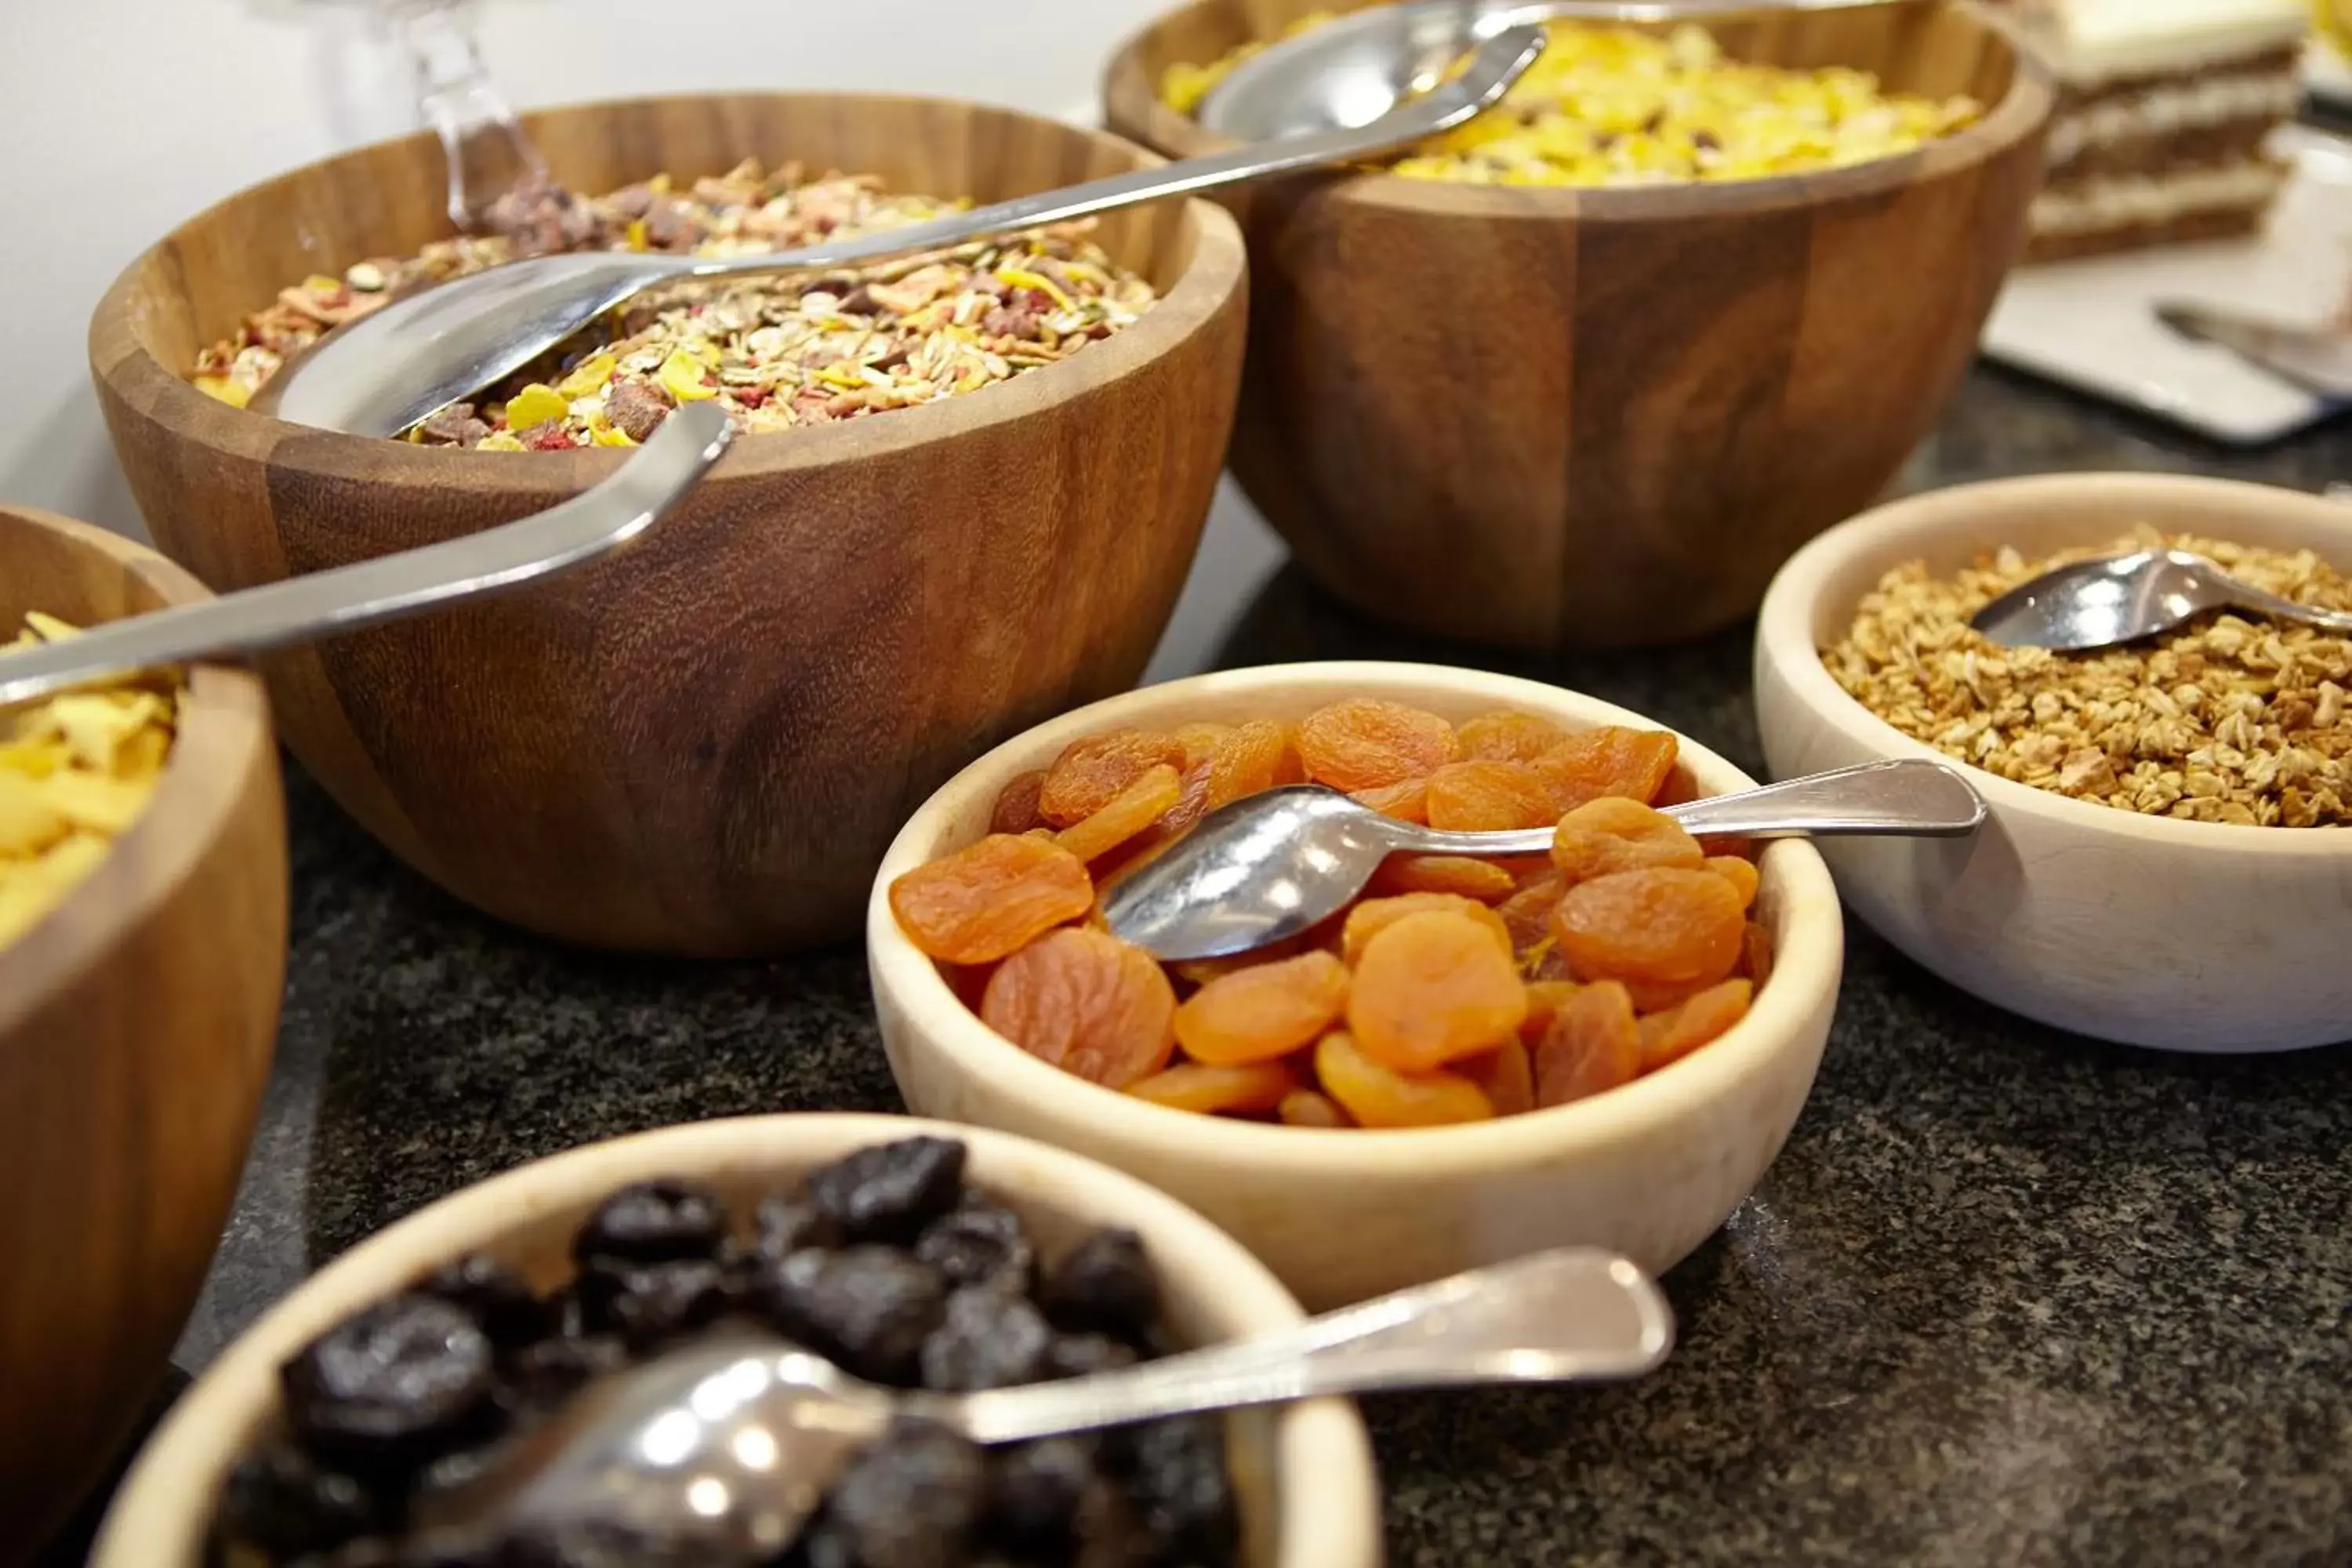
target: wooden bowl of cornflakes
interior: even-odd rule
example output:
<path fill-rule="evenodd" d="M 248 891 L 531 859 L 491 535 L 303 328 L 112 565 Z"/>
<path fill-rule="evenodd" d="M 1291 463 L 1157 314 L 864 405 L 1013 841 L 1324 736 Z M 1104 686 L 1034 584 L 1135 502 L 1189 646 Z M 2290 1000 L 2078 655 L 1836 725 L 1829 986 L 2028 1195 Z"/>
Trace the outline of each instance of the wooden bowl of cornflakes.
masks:
<path fill-rule="evenodd" d="M 1090 239 L 1157 296 L 1129 326 L 999 385 L 740 439 L 696 494 L 631 552 L 517 596 L 263 660 L 288 743 L 343 806 L 404 859 L 470 904 L 539 932 L 607 948 L 709 956 L 762 952 L 851 937 L 873 868 L 903 816 L 968 758 L 1054 712 L 1132 685 L 1166 625 L 1205 521 L 1230 430 L 1244 331 L 1244 251 L 1229 216 L 1207 204 L 1173 203 L 1106 217 Z M 614 470 L 633 418 L 613 401 L 581 449 L 485 452 L 299 428 L 215 400 L 189 383 L 201 352 L 310 274 L 341 275 L 369 257 L 405 257 L 450 234 L 438 143 L 422 135 L 343 153 L 231 196 L 177 229 L 129 268 L 96 312 L 90 343 L 102 405 L 132 488 L 162 548 L 221 590 L 473 532 L 568 499 Z M 1143 166 L 1150 154 L 1113 137 L 1012 111 L 909 97 L 757 94 L 651 99 L 551 110 L 530 121 L 560 181 L 597 195 L 669 178 L 640 242 L 658 245 L 676 204 L 748 158 L 878 176 L 888 189 L 989 201 Z M 896 374 L 861 358 L 840 397 Z M 953 326 L 1002 342 L 992 308 Z M 663 367 L 642 385 L 709 396 Z"/>
<path fill-rule="evenodd" d="M 2053 90 L 1993 15 L 1964 0 L 1908 0 L 1831 13 L 1702 16 L 1726 59 L 1802 69 L 1862 68 L 1891 92 L 1976 101 L 1976 119 L 1908 151 L 1834 168 L 1673 184 L 1565 186 L 1464 183 L 1378 172 L 1319 174 L 1248 189 L 1229 199 L 1247 235 L 1253 275 L 1250 347 L 1231 463 L 1244 489 L 1318 581 L 1359 609 L 1412 630 L 1485 644 L 1531 647 L 1655 644 L 1713 632 L 1753 612 L 1774 569 L 1811 535 L 1870 503 L 1894 478 L 1971 361 L 1980 326 L 2023 237 Z M 1104 90 L 1109 125 L 1173 157 L 1222 144 L 1162 97 L 1170 79 L 1350 0 L 1195 0 L 1137 34 L 1109 65 Z M 1602 174 L 1648 146 L 1640 125 L 1590 132 L 1598 150 L 1558 164 L 1577 178 L 1643 178 L 1638 167 Z M 1669 123 L 1653 140 L 1696 163 L 1721 130 Z M 1583 110 L 1538 127 L 1545 137 L 1587 136 Z M 1784 145 L 1760 164 L 1801 163 Z"/>
<path fill-rule="evenodd" d="M 27 1557 L 100 1473 L 150 1400 L 207 1269 L 237 1185 L 274 1047 L 287 943 L 287 868 L 278 759 L 261 683 L 245 671 L 204 665 L 176 681 L 143 681 L 0 711 L 0 1245 L 13 1262 L 0 1282 L 0 1563 Z M 83 626 L 207 597 L 198 582 L 152 552 L 89 525 L 27 510 L 0 508 L 0 647 L 33 616 Z"/>

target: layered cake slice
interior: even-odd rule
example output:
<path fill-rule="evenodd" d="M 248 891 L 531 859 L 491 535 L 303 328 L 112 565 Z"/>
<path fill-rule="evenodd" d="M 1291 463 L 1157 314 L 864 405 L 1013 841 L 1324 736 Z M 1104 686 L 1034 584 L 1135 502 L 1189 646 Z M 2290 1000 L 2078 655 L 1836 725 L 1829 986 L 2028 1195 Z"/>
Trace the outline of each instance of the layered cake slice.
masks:
<path fill-rule="evenodd" d="M 2289 173 L 2263 150 L 2272 131 L 2295 115 L 2301 103 L 2300 59 L 2310 17 L 2309 0 L 2017 0 L 2012 5 L 2035 46 L 2060 76 L 2062 95 L 2051 132 L 2045 184 L 2032 211 L 2028 263 L 2256 232 Z"/>

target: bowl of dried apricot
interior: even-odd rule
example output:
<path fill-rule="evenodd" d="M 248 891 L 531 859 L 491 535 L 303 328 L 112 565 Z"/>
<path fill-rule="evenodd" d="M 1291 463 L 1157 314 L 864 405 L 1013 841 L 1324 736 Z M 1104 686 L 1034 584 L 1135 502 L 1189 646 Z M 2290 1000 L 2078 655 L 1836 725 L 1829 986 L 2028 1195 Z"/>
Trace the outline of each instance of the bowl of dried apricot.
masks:
<path fill-rule="evenodd" d="M 1843 952 L 1839 906 L 1820 857 L 1801 841 L 1764 848 L 1695 842 L 1652 806 L 1748 786 L 1723 759 L 1613 706 L 1535 682 L 1465 670 L 1368 661 L 1228 671 L 1150 688 L 1077 710 L 1004 744 L 959 774 L 910 820 L 885 860 L 868 910 L 867 949 L 884 1041 L 899 1089 L 918 1113 L 1010 1130 L 1077 1150 L 1165 1187 L 1226 1227 L 1318 1310 L 1551 1245 L 1605 1245 L 1662 1272 L 1721 1225 L 1778 1152 L 1810 1090 L 1834 1005 Z M 1239 959 L 1169 965 L 1109 936 L 1096 913 L 1099 889 L 1220 804 L 1306 779 L 1439 826 L 1558 827 L 1552 854 L 1507 861 L 1392 856 L 1360 900 L 1298 940 Z"/>
<path fill-rule="evenodd" d="M 2293 1049 L 2352 1038 L 2352 971 L 2341 958 L 2347 893 L 2352 879 L 2352 638 L 2229 611 L 2200 616 L 2170 634 L 2084 654 L 2000 647 L 1969 627 L 1975 609 L 2061 561 L 2166 544 L 2203 554 L 2253 585 L 2324 609 L 2352 610 L 2352 507 L 2316 496 L 2232 481 L 2174 476 L 2084 473 L 1947 488 L 1868 512 L 1824 534 L 1792 559 L 1767 596 L 1756 643 L 1757 703 L 1766 755 L 1780 776 L 1891 757 L 1926 756 L 1968 763 L 1991 815 L 1970 841 L 1825 845 L 1842 891 L 1857 914 L 1921 964 L 1997 1006 L 2096 1038 L 2166 1049 L 2223 1053 Z"/>
<path fill-rule="evenodd" d="M 739 1318 L 811 1348 L 854 1374 L 895 1389 L 961 1392 L 1067 1377 L 1298 1322 L 1298 1303 L 1234 1240 L 1164 1194 L 1080 1157 L 1005 1134 L 878 1115 L 814 1114 L 718 1120 L 600 1142 L 532 1163 L 446 1197 L 349 1251 L 273 1308 L 182 1396 L 119 1490 L 90 1560 L 96 1568 L 454 1563 L 645 1564 L 719 1562 L 658 1529 L 593 1534 L 542 1520 L 457 1555 L 405 1521 L 533 1433 L 590 1382 Z M 929 1421 L 902 1423 L 848 1464 L 780 1563 L 863 1567 L 1184 1563 L 1204 1568 L 1377 1568 L 1381 1508 L 1369 1440 L 1353 1407 L 1328 1398 L 1214 1417 L 1178 1416 L 1103 1435 L 981 1449 Z"/>

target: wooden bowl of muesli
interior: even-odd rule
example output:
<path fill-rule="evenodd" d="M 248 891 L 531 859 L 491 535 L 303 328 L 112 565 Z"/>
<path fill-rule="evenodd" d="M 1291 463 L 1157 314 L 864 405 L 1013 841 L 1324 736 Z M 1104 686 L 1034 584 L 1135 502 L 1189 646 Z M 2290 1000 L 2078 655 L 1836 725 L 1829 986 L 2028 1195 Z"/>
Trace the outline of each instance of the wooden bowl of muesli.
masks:
<path fill-rule="evenodd" d="M 1483 644 L 1533 647 L 1662 644 L 1717 630 L 1753 612 L 1772 573 L 1802 541 L 1878 497 L 1971 362 L 1979 328 L 2023 237 L 2053 91 L 1999 18 L 1966 0 L 1906 1 L 1811 15 L 1742 15 L 1736 3 L 1701 19 L 1728 58 L 1793 68 L 1862 67 L 1895 91 L 1977 100 L 1975 121 L 1900 155 L 1769 177 L 1594 187 L 1455 183 L 1381 171 L 1322 174 L 1249 188 L 1227 199 L 1248 236 L 1253 276 L 1250 346 L 1231 464 L 1244 489 L 1319 583 L 1360 610 L 1417 631 Z M 1191 0 L 1139 32 L 1114 58 L 1103 86 L 1108 125 L 1173 157 L 1212 150 L 1218 139 L 1161 97 L 1169 68 L 1210 63 L 1319 12 L 1356 10 L 1370 0 Z M 1568 115 L 1558 134 L 1599 122 Z"/>
<path fill-rule="evenodd" d="M 1055 251 L 1044 281 L 1007 261 L 973 260 L 952 289 L 890 318 L 928 342 L 958 328 L 977 390 L 894 406 L 911 353 L 894 359 L 880 315 L 866 348 L 829 340 L 822 364 L 771 355 L 768 406 L 693 498 L 633 552 L 520 596 L 272 657 L 262 663 L 288 743 L 344 807 L 404 859 L 468 903 L 541 933 L 614 949 L 707 955 L 754 953 L 851 937 L 873 869 L 905 815 L 967 760 L 1045 716 L 1129 686 L 1144 668 L 1188 570 L 1222 462 L 1237 389 L 1244 313 L 1244 254 L 1232 219 L 1207 204 L 1172 203 L 1109 216 L 1091 235 L 1103 277 L 1148 284 L 1154 300 L 1117 330 L 1058 356 L 1037 353 L 1079 255 Z M 234 407 L 190 384 L 200 353 L 314 273 L 325 301 L 358 262 L 411 256 L 450 235 L 438 143 L 419 135 L 342 153 L 230 196 L 175 230 L 129 267 L 97 310 L 89 342 L 101 404 L 133 490 L 162 548 L 217 589 L 241 587 L 474 531 L 565 500 L 611 472 L 634 424 L 615 387 L 669 400 L 739 395 L 753 334 L 784 331 L 828 280 L 800 279 L 791 300 L 634 369 L 624 353 L 593 417 L 581 417 L 577 363 L 547 372 L 576 450 L 480 451 L 482 446 L 552 444 L 545 397 L 509 399 L 465 449 L 303 429 Z M 1117 138 L 1008 110 L 909 97 L 752 94 L 660 98 L 551 110 L 530 121 L 562 184 L 628 200 L 611 240 L 652 247 L 814 237 L 845 217 L 793 194 L 831 170 L 877 177 L 885 190 L 989 201 L 1144 165 L 1150 155 Z M 746 156 L 804 170 L 705 202 Z M 850 279 L 824 320 L 847 319 Z"/>
<path fill-rule="evenodd" d="M 1896 947 L 1958 986 L 2013 1013 L 2101 1039 L 2183 1052 L 2283 1051 L 2352 1039 L 2352 969 L 2343 952 L 2352 881 L 2352 640 L 2253 619 L 2203 616 L 2176 633 L 2095 656 L 1999 649 L 1962 628 L 1994 584 L 2028 576 L 2058 552 L 2105 552 L 2145 529 L 2210 550 L 2251 581 L 2325 607 L 2352 607 L 2352 506 L 2311 495 L 2216 479 L 2091 473 L 1998 481 L 1937 490 L 1871 511 L 1823 534 L 1793 557 L 1767 595 L 1757 634 L 1756 691 L 1764 750 L 1776 777 L 1902 755 L 1968 761 L 1991 816 L 1967 843 L 1822 842 L 1846 903 Z"/>

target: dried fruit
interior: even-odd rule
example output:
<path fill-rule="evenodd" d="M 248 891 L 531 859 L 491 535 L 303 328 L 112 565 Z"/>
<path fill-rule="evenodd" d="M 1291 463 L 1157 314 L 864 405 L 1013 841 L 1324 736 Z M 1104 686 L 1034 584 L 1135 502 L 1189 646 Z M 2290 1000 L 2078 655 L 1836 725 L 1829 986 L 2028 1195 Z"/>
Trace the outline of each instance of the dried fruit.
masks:
<path fill-rule="evenodd" d="M 1019 835 L 1046 825 L 1039 808 L 1040 796 L 1046 775 L 1043 769 L 1019 774 L 1001 791 L 992 808 L 990 830 L 991 834 Z"/>
<path fill-rule="evenodd" d="M 966 1146 L 956 1141 L 929 1136 L 919 1136 L 860 1149 L 813 1172 L 807 1182 L 815 1210 L 843 1237 L 851 1241 L 905 1242 L 954 1206 L 961 1186 L 966 1157 Z"/>
<path fill-rule="evenodd" d="M 1187 831 L 1210 810 L 1210 765 L 1203 762 L 1190 766 L 1182 776 L 1178 800 L 1162 816 L 1155 826 L 1158 833 L 1171 838 Z"/>
<path fill-rule="evenodd" d="M 1742 952 L 1739 966 L 1744 975 L 1758 986 L 1763 984 L 1772 970 L 1775 948 L 1774 939 L 1770 929 L 1750 919 L 1745 925 L 1742 935 Z"/>
<path fill-rule="evenodd" d="M 1357 1124 L 1370 1128 L 1412 1128 L 1486 1121 L 1495 1116 L 1494 1108 L 1475 1083 L 1455 1072 L 1401 1072 L 1368 1054 L 1346 1033 L 1326 1035 L 1315 1051 L 1315 1067 L 1324 1090 Z"/>
<path fill-rule="evenodd" d="M 1413 779 L 1392 784 L 1352 792 L 1351 798 L 1368 808 L 1382 815 L 1419 825 L 1426 825 L 1426 784 L 1424 780 Z"/>
<path fill-rule="evenodd" d="M 1527 884 L 1496 907 L 1496 913 L 1504 923 L 1515 952 L 1523 952 L 1548 940 L 1550 917 L 1566 888 L 1565 880 L 1554 870 Z"/>
<path fill-rule="evenodd" d="M 1698 992 L 1672 1010 L 1639 1019 L 1641 1071 L 1655 1071 L 1718 1037 L 1744 1017 L 1751 1004 L 1753 988 L 1749 980 L 1736 977 Z"/>
<path fill-rule="evenodd" d="M 1559 1007 L 1535 1054 L 1534 1067 L 1537 1103 L 1547 1108 L 1570 1103 L 1631 1082 L 1642 1069 L 1642 1048 L 1633 1002 L 1622 984 L 1604 980 L 1580 988 Z"/>
<path fill-rule="evenodd" d="M 1669 732 L 1609 726 L 1574 735 L 1531 764 L 1553 788 L 1557 809 L 1565 813 L 1588 801 L 1607 796 L 1620 796 L 1647 803 L 1655 799 L 1672 771 L 1679 750 L 1675 737 Z"/>
<path fill-rule="evenodd" d="M 1303 936 L 1294 936 L 1244 952 L 1213 958 L 1176 961 L 1170 965 L 1179 978 L 1196 986 L 1204 985 L 1220 977 L 1289 957 L 1304 951 L 1310 945 Z"/>
<path fill-rule="evenodd" d="M 1189 772 L 1208 761 L 1233 732 L 1233 727 L 1223 724 L 1202 722 L 1179 725 L 1171 732 L 1184 749 L 1183 768 Z"/>
<path fill-rule="evenodd" d="M 1147 1337 L 1160 1308 L 1158 1278 L 1139 1236 L 1129 1229 L 1107 1228 L 1094 1231 L 1069 1252 L 1051 1272 L 1040 1292 L 1040 1304 L 1055 1323 L 1066 1331 L 1101 1332 L 1134 1343 Z"/>
<path fill-rule="evenodd" d="M 1497 1116 L 1519 1115 L 1536 1108 L 1531 1057 L 1522 1038 L 1515 1037 L 1490 1053 L 1463 1060 L 1454 1068 L 1481 1089 Z"/>
<path fill-rule="evenodd" d="M 1574 885 L 1564 896 L 1552 921 L 1553 932 L 1572 971 L 1581 979 L 1616 978 L 1686 984 L 1725 977 L 1741 954 L 1743 921 L 1738 898 L 1728 879 L 1704 869 L 1653 868 L 1615 873 Z"/>
<path fill-rule="evenodd" d="M 1535 716 L 1506 710 L 1477 716 L 1460 726 L 1457 738 L 1465 759 L 1529 763 L 1555 749 L 1570 737 L 1555 724 Z"/>
<path fill-rule="evenodd" d="M 1344 1110 L 1328 1096 L 1313 1090 L 1298 1089 L 1285 1096 L 1276 1110 L 1283 1125 L 1325 1129 L 1342 1129 L 1355 1125 Z"/>
<path fill-rule="evenodd" d="M 929 956 L 959 963 L 984 963 L 1010 954 L 1055 927 L 1083 917 L 1094 904 L 1095 891 L 1084 862 L 1051 840 L 1025 836 L 991 835 L 964 849 L 907 872 L 893 883 L 888 896 L 894 914 L 914 945 Z"/>
<path fill-rule="evenodd" d="M 654 1262 L 713 1256 L 725 1232 L 725 1211 L 718 1194 L 698 1182 L 657 1181 L 631 1184 L 614 1194 L 589 1216 L 575 1237 L 575 1258 L 582 1263 L 599 1258 L 628 1262 Z"/>
<path fill-rule="evenodd" d="M 1545 979 L 1529 982 L 1528 985 L 1528 1009 L 1520 1029 L 1521 1040 L 1532 1043 L 1541 1039 L 1552 1018 L 1580 987 L 1579 984 L 1571 980 Z"/>
<path fill-rule="evenodd" d="M 1419 892 L 1362 900 L 1348 910 L 1343 925 L 1340 957 L 1350 968 L 1360 963 L 1366 945 L 1381 931 L 1408 915 L 1444 910 L 1462 914 L 1486 926 L 1507 958 L 1511 954 L 1510 935 L 1498 913 L 1485 905 L 1456 894 L 1439 892 Z"/>
<path fill-rule="evenodd" d="M 1527 1011 L 1526 993 L 1513 960 L 1494 940 L 1493 931 L 1474 918 L 1451 910 L 1410 913 L 1370 938 L 1363 946 L 1346 1009 L 1350 1031 L 1365 1053 L 1405 1073 L 1425 1073 L 1460 1058 L 1492 1048 L 1514 1036 Z M 1356 1110 L 1347 1095 L 1340 1101 Z"/>
<path fill-rule="evenodd" d="M 1146 770 L 1097 811 L 1062 831 L 1055 841 L 1082 861 L 1093 861 L 1152 828 L 1164 814 L 1177 806 L 1182 787 L 1176 768 L 1160 763 Z"/>
<path fill-rule="evenodd" d="M 1194 1061 L 1214 1066 L 1265 1062 L 1307 1046 L 1331 1026 L 1346 1005 L 1350 977 L 1340 960 L 1318 950 L 1285 960 L 1249 966 L 1210 981 L 1176 1010 L 1174 1026 L 1177 1040 Z"/>
<path fill-rule="evenodd" d="M 1257 1112 L 1273 1110 L 1298 1087 L 1296 1074 L 1281 1060 L 1270 1060 L 1230 1065 L 1217 1065 L 1197 1062 L 1180 1063 L 1129 1087 L 1127 1093 L 1168 1108 L 1202 1113 Z"/>
<path fill-rule="evenodd" d="M 1443 892 L 1493 903 L 1510 898 L 1517 889 L 1509 870 L 1493 862 L 1461 856 L 1391 855 L 1376 872 L 1366 890 L 1371 896 L 1392 896 L 1414 892 Z"/>
<path fill-rule="evenodd" d="M 1759 871 L 1754 863 L 1739 856 L 1717 855 L 1709 857 L 1704 863 L 1706 868 L 1731 880 L 1739 896 L 1743 911 L 1753 904 L 1760 884 Z"/>
<path fill-rule="evenodd" d="M 1553 862 L 1564 879 L 1570 884 L 1618 872 L 1654 867 L 1700 868 L 1707 858 L 1696 840 L 1669 817 L 1637 801 L 1613 796 L 1596 799 L 1572 809 L 1559 819 L 1552 848 Z"/>
<path fill-rule="evenodd" d="M 1040 811 L 1045 822 L 1056 827 L 1069 827 L 1099 811 L 1149 770 L 1163 764 L 1181 772 L 1187 766 L 1183 743 L 1171 736 L 1126 729 L 1082 738 L 1067 746 L 1048 771 L 1040 793 Z"/>
<path fill-rule="evenodd" d="M 1430 774 L 1427 783 L 1426 812 L 1429 826 L 1448 831 L 1510 831 L 1543 826 L 1556 822 L 1559 816 L 1552 788 L 1546 777 L 1526 763 L 1504 761 L 1471 761 L 1447 764 Z"/>
<path fill-rule="evenodd" d="M 493 1388 L 493 1352 L 489 1342 L 469 1313 L 437 1297 L 411 1292 L 383 1302 L 326 1331 L 281 1368 L 279 1380 L 289 1422 L 297 1435 L 319 1452 L 346 1455 L 362 1461 L 399 1463 L 467 1426 L 487 1405 Z"/>
<path fill-rule="evenodd" d="M 1378 699 L 1349 699 L 1321 708 L 1300 723 L 1297 739 L 1299 756 L 1310 778 L 1337 789 L 1352 792 L 1375 789 L 1423 778 L 1459 755 L 1458 742 L 1450 725 L 1434 714 Z"/>
<path fill-rule="evenodd" d="M 982 1000 L 982 1019 L 992 1028 L 1048 1063 L 1109 1088 L 1122 1089 L 1164 1068 L 1173 1049 L 1174 992 L 1164 972 L 1150 954 L 1094 929 L 1070 928 L 1055 931 L 1006 959 L 992 975 Z"/>
<path fill-rule="evenodd" d="M 1209 809 L 1281 785 L 1304 782 L 1307 776 L 1290 727 L 1272 721 L 1252 720 L 1227 734 L 1209 762 Z"/>

